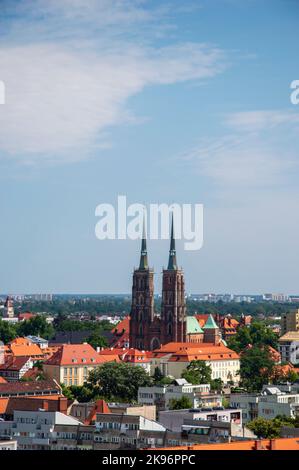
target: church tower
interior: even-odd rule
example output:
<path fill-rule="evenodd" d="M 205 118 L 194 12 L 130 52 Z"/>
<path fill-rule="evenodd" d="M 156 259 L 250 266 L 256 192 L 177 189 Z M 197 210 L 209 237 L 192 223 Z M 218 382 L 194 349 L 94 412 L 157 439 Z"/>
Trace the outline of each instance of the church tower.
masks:
<path fill-rule="evenodd" d="M 186 310 L 185 297 L 184 278 L 183 271 L 177 267 L 176 253 L 174 231 L 174 222 L 172 216 L 171 235 L 168 268 L 163 270 L 162 293 L 161 318 L 161 343 L 165 344 L 169 342 L 186 342 Z"/>
<path fill-rule="evenodd" d="M 4 306 L 3 313 L 4 318 L 14 318 L 14 304 L 13 300 L 9 295 L 6 299 Z"/>
<path fill-rule="evenodd" d="M 132 302 L 130 318 L 130 334 L 129 343 L 131 348 L 136 348 L 142 350 L 148 350 L 152 349 L 151 346 L 150 327 L 154 320 L 154 271 L 148 266 L 148 259 L 146 242 L 145 223 L 143 226 L 143 233 L 141 245 L 141 251 L 139 268 L 134 270 L 133 276 L 132 297 Z"/>

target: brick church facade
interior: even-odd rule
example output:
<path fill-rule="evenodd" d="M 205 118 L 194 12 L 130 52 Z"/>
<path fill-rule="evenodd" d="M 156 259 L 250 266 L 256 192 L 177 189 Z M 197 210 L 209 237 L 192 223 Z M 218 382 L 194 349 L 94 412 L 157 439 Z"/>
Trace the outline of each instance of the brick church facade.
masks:
<path fill-rule="evenodd" d="M 129 340 L 130 347 L 136 348 L 142 350 L 152 350 L 157 349 L 162 345 L 172 342 L 180 343 L 185 342 L 208 343 L 219 344 L 221 340 L 221 336 L 219 328 L 211 317 L 202 330 L 195 317 L 187 316 L 186 308 L 184 274 L 177 264 L 173 220 L 172 220 L 169 256 L 167 269 L 163 269 L 162 282 L 162 295 L 161 314 L 155 313 L 154 306 L 154 271 L 149 267 L 148 260 L 145 231 L 143 233 L 139 268 L 134 270 L 133 276 L 132 297 L 132 303 L 130 317 L 130 325 L 129 329 L 130 333 Z"/>

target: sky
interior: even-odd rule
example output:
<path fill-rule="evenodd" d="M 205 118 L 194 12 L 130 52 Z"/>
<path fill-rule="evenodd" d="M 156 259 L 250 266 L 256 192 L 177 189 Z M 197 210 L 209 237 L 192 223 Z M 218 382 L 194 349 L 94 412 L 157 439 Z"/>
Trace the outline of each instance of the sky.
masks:
<path fill-rule="evenodd" d="M 101 202 L 116 205 L 118 195 L 125 195 L 129 203 L 204 204 L 204 245 L 199 251 L 185 251 L 182 240 L 177 242 L 177 258 L 185 273 L 186 292 L 248 293 L 279 292 L 299 295 L 299 106 L 291 102 L 291 82 L 299 79 L 298 33 L 299 29 L 299 2 L 295 0 L 122 0 L 0 0 L 0 79 L 5 85 L 5 104 L 0 104 L 0 293 L 130 293 L 132 271 L 139 261 L 140 240 L 98 240 L 95 235 L 95 209 Z M 155 268 L 157 294 L 161 289 L 161 270 L 167 264 L 169 244 L 167 240 L 148 240 L 149 264 Z"/>

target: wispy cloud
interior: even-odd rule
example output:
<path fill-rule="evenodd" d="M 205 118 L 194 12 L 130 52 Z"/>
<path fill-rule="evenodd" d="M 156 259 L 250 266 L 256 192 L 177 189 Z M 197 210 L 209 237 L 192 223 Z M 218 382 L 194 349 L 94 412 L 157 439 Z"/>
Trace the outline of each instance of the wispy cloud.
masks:
<path fill-rule="evenodd" d="M 299 114 L 294 111 L 286 110 L 288 111 L 274 110 L 258 110 L 254 111 L 249 111 L 233 113 L 227 116 L 226 120 L 226 124 L 237 131 L 246 132 L 259 132 L 265 130 L 272 129 L 276 127 L 281 125 L 286 124 L 290 126 L 295 125 L 299 125 Z"/>
<path fill-rule="evenodd" d="M 0 158 L 13 158 L 29 164 L 44 161 L 59 161 L 66 162 L 87 158 L 91 150 L 111 144 L 105 132 L 112 126 L 130 121 L 132 116 L 128 100 L 149 85 L 164 85 L 191 80 L 199 80 L 214 76 L 225 68 L 225 55 L 223 51 L 211 46 L 195 43 L 178 43 L 171 41 L 161 48 L 155 41 L 155 27 L 156 17 L 144 1 L 90 0 L 54 0 L 50 2 L 43 0 L 30 0 L 26 2 L 5 2 L 1 20 L 3 33 L 0 42 L 1 79 L 7 84 L 6 105 L 0 109 Z M 141 29 L 137 41 L 130 32 L 133 27 L 136 37 L 138 25 Z M 154 13 L 163 16 L 163 12 L 159 9 Z M 141 34 L 147 28 L 147 34 Z M 161 21 L 157 27 L 161 29 Z"/>
<path fill-rule="evenodd" d="M 254 190 L 255 194 L 257 189 L 264 190 L 279 186 L 287 187 L 299 167 L 298 150 L 298 134 L 299 114 L 287 111 L 257 111 L 233 113 L 225 117 L 223 124 L 230 127 L 231 133 L 205 141 L 201 141 L 192 149 L 183 154 L 179 158 L 187 163 L 201 175 L 213 183 L 218 191 L 235 192 Z"/>

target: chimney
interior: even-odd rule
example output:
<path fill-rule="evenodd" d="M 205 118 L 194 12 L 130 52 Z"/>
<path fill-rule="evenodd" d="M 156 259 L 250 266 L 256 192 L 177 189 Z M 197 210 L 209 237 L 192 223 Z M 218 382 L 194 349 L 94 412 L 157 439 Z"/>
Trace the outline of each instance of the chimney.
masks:
<path fill-rule="evenodd" d="M 276 450 L 276 439 L 270 439 L 270 450 Z"/>
<path fill-rule="evenodd" d="M 260 440 L 256 440 L 255 443 L 255 447 L 254 445 L 255 450 L 262 450 L 262 441 Z"/>
<path fill-rule="evenodd" d="M 58 411 L 60 411 L 62 413 L 67 414 L 67 398 L 63 396 L 58 398 Z"/>
<path fill-rule="evenodd" d="M 44 411 L 48 411 L 49 409 L 49 404 L 47 400 L 43 400 L 43 404 L 42 407 Z"/>

